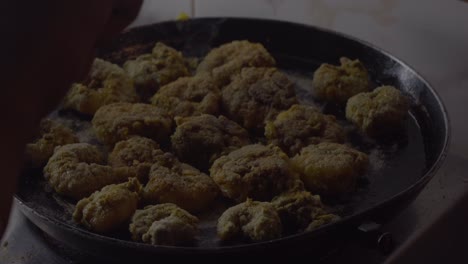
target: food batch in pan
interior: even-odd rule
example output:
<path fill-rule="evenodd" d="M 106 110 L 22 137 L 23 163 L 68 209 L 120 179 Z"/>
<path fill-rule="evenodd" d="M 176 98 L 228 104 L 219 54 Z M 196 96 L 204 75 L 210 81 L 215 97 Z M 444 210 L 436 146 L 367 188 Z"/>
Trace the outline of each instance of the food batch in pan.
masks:
<path fill-rule="evenodd" d="M 156 245 L 196 245 L 200 221 L 197 216 L 211 210 L 215 202 L 223 202 L 227 209 L 218 217 L 217 232 L 220 241 L 265 241 L 300 232 L 306 232 L 339 220 L 339 212 L 324 204 L 321 198 L 345 197 L 355 190 L 358 179 L 365 176 L 369 163 L 368 155 L 360 151 L 347 140 L 349 131 L 332 115 L 322 113 L 317 105 L 300 103 L 296 97 L 295 84 L 276 65 L 275 58 L 260 44 L 242 40 L 224 44 L 211 50 L 192 71 L 190 60 L 174 49 L 159 42 L 149 54 L 144 54 L 119 66 L 96 58 L 86 80 L 72 85 L 61 106 L 65 110 L 80 113 L 77 118 L 89 119 L 95 141 L 83 142 L 67 124 L 58 120 L 44 119 L 37 139 L 26 147 L 28 166 L 43 168 L 43 174 L 49 185 L 60 195 L 76 202 L 73 221 L 91 231 L 104 234 L 125 228 L 133 240 Z M 408 113 L 409 101 L 396 87 L 382 86 L 372 90 L 367 69 L 357 58 L 351 59 L 342 57 L 339 65 L 323 64 L 309 76 L 314 79 L 309 91 L 317 101 L 333 104 L 345 110 L 346 121 L 366 137 L 379 139 L 401 128 Z"/>

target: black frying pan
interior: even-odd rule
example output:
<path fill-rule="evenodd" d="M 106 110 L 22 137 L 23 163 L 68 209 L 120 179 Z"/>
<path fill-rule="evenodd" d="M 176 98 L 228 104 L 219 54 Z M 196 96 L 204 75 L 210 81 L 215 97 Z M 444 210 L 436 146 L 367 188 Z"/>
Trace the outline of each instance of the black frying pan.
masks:
<path fill-rule="evenodd" d="M 25 215 L 40 228 L 53 237 L 74 247 L 109 258 L 123 259 L 127 258 L 133 260 L 146 257 L 184 255 L 210 256 L 231 253 L 246 253 L 276 252 L 276 248 L 303 248 L 306 244 L 306 250 L 309 254 L 320 251 L 328 238 L 347 235 L 347 230 L 369 220 L 380 222 L 388 220 L 412 201 L 437 171 L 446 156 L 449 142 L 449 123 L 446 110 L 435 91 L 426 81 L 407 65 L 387 53 L 361 41 L 337 33 L 299 24 L 267 20 L 228 18 L 209 18 L 205 19 L 193 19 L 181 22 L 167 22 L 133 29 L 123 34 L 107 48 L 99 51 L 99 56 L 119 64 L 142 53 L 149 52 L 156 41 L 162 41 L 184 52 L 186 56 L 203 56 L 211 48 L 233 40 L 247 39 L 251 41 L 263 43 L 277 60 L 278 67 L 289 72 L 297 72 L 311 75 L 321 62 L 337 63 L 341 56 L 360 59 L 369 70 L 372 80 L 376 84 L 395 85 L 412 98 L 411 116 L 408 121 L 407 136 L 405 143 L 395 146 L 379 146 L 377 156 L 384 161 L 379 168 L 372 170 L 368 177 L 368 181 L 348 202 L 341 206 L 345 217 L 340 222 L 322 227 L 314 231 L 285 237 L 272 241 L 257 243 L 229 245 L 209 244 L 196 247 L 179 247 L 153 246 L 122 239 L 125 235 L 115 234 L 108 236 L 96 234 L 79 227 L 72 222 L 70 213 L 72 208 L 68 203 L 50 192 L 46 192 L 42 177 L 29 172 L 22 177 L 16 199 Z"/>

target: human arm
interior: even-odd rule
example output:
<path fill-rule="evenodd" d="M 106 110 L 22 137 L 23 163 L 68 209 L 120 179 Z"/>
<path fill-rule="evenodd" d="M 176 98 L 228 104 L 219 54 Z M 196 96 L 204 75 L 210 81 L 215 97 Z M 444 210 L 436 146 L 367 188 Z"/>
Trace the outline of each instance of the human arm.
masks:
<path fill-rule="evenodd" d="M 0 62 L 0 91 L 2 98 L 0 108 L 4 121 L 0 130 L 0 167 L 2 171 L 0 189 L 0 236 L 2 235 L 9 215 L 12 196 L 16 189 L 16 181 L 21 165 L 24 145 L 31 139 L 40 119 L 55 107 L 73 81 L 79 80 L 86 74 L 94 56 L 95 48 L 107 42 L 131 22 L 138 13 L 142 0 L 57 0 L 29 1 L 5 0 L 0 3 L 0 31 L 2 38 L 0 42 Z"/>

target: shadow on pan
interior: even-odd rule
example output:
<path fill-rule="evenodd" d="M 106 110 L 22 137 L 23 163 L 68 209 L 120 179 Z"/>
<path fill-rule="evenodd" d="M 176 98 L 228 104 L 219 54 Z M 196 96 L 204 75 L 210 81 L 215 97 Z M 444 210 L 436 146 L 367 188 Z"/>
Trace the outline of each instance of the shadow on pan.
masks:
<path fill-rule="evenodd" d="M 73 247 L 109 259 L 127 259 L 136 260 L 157 255 L 158 257 L 169 256 L 218 256 L 222 254 L 257 254 L 279 252 L 284 253 L 284 247 L 312 255 L 318 254 L 331 245 L 340 237 L 346 236 L 350 230 L 365 221 L 385 222 L 408 205 L 417 195 L 440 167 L 447 153 L 449 141 L 449 123 L 446 111 L 437 94 L 426 81 L 407 65 L 385 52 L 353 38 L 322 29 L 293 23 L 268 20 L 228 18 L 207 18 L 176 22 L 167 22 L 136 28 L 124 33 L 107 48 L 99 51 L 99 56 L 121 65 L 128 59 L 150 51 L 156 41 L 162 41 L 181 51 L 187 56 L 201 57 L 212 48 L 226 42 L 244 39 L 264 44 L 277 60 L 279 68 L 289 71 L 311 73 L 323 62 L 336 63 L 341 56 L 360 59 L 368 69 L 374 83 L 397 86 L 412 98 L 411 118 L 408 122 L 407 143 L 385 157 L 380 167 L 368 176 L 369 182 L 362 192 L 346 206 L 347 210 L 342 220 L 336 223 L 322 227 L 312 232 L 298 234 L 267 242 L 235 245 L 216 245 L 193 247 L 179 247 L 153 246 L 124 240 L 117 236 L 105 236 L 89 232 L 75 225 L 71 220 L 72 206 L 46 190 L 41 175 L 25 175 L 21 179 L 19 192 L 16 197 L 21 209 L 26 216 L 41 229 L 56 239 Z M 385 156 L 385 149 L 376 150 L 376 157 Z"/>

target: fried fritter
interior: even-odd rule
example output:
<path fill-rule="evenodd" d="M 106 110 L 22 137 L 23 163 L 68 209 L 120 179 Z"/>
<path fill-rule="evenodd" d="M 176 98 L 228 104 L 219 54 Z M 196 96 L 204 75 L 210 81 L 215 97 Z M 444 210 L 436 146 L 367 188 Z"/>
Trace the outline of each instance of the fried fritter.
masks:
<path fill-rule="evenodd" d="M 282 152 L 279 148 L 272 145 L 266 146 L 258 144 L 245 146 L 217 159 L 214 163 L 210 170 L 210 175 L 219 187 L 223 195 L 238 202 L 242 202 L 249 198 L 261 201 L 269 201 L 275 196 L 293 187 L 297 181 L 298 177 L 292 169 L 288 156 Z"/>
<path fill-rule="evenodd" d="M 136 89 L 143 99 L 145 100 L 154 94 L 160 87 L 178 79 L 179 77 L 188 76 L 189 72 L 186 66 L 182 54 L 176 50 L 158 41 L 154 47 L 151 54 L 145 54 L 138 57 L 134 60 L 127 61 L 124 65 L 124 69 L 135 82 Z"/>
<path fill-rule="evenodd" d="M 236 123 L 222 116 L 217 117 L 210 115 L 201 115 L 201 116 L 181 118 L 176 118 L 177 127 L 174 134 L 171 137 L 172 147 L 177 156 L 183 161 L 203 170 L 208 169 L 211 164 L 220 156 L 225 155 L 234 150 L 250 143 L 249 135 L 246 130 Z"/>
<path fill-rule="evenodd" d="M 173 204 L 169 203 L 161 204 L 148 206 L 141 210 L 137 210 L 134 214 L 129 228 L 134 241 L 143 241 L 143 242 L 155 245 L 178 245 L 185 244 L 194 240 L 198 230 L 197 226 L 198 222 L 198 218 Z"/>
<path fill-rule="evenodd" d="M 310 192 L 304 191 L 295 191 L 291 192 L 286 192 L 275 197 L 271 202 L 279 214 L 284 229 L 290 231 L 296 231 L 305 229 L 317 215 L 321 214 L 324 210 L 324 206 L 321 201 L 320 196 L 311 194 Z"/>
<path fill-rule="evenodd" d="M 128 168 L 115 168 L 105 165 L 105 159 L 103 155 L 96 146 L 85 143 L 77 143 L 61 146 L 56 148 L 52 156 L 44 168 L 44 176 L 57 193 L 76 199 L 80 199 L 89 196 L 89 195 L 107 185 L 125 181 L 130 177 L 135 177 L 135 173 Z"/>
<path fill-rule="evenodd" d="M 117 228 L 128 221 L 136 211 L 139 199 L 139 194 L 141 189 L 141 185 L 136 178 L 130 178 L 128 182 L 124 183 L 107 185 L 99 191 L 94 192 L 92 195 L 79 201 L 76 206 L 73 215 L 74 221 L 95 232 L 103 233 L 111 231 Z"/>
<path fill-rule="evenodd" d="M 188 164 L 182 163 L 171 153 L 165 153 L 162 155 L 157 156 L 157 161 L 151 168 L 149 175 L 149 181 L 145 187 L 143 193 L 143 197 L 146 203 L 173 203 L 190 212 L 199 212 L 207 208 L 214 200 L 219 192 L 218 188 L 211 178 Z"/>
<path fill-rule="evenodd" d="M 167 110 L 172 116 L 183 116 L 181 117 L 193 116 L 203 114 L 211 114 L 215 115 L 219 112 L 221 96 L 219 89 L 212 79 L 208 74 L 199 74 L 192 77 L 183 77 L 162 87 L 151 99 L 152 104 Z"/>
<path fill-rule="evenodd" d="M 201 61 L 201 59 L 197 57 L 186 57 L 184 58 L 185 64 L 187 68 L 190 73 L 195 73 L 198 66 Z"/>
<path fill-rule="evenodd" d="M 297 102 L 293 83 L 285 75 L 275 68 L 244 68 L 240 73 L 234 76 L 232 82 L 222 90 L 222 106 L 229 118 L 237 122 L 247 129 L 256 132 L 263 132 L 265 121 L 274 119 L 279 112 L 287 109 Z"/>
<path fill-rule="evenodd" d="M 217 227 L 217 233 L 221 240 L 232 240 L 241 237 L 246 237 L 253 241 L 260 241 L 271 240 L 280 237 L 282 233 L 282 224 L 279 216 L 273 205 L 267 202 L 259 202 L 248 199 L 246 202 L 239 204 L 228 209 L 222 214 L 218 220 Z"/>
<path fill-rule="evenodd" d="M 410 108 L 409 101 L 399 90 L 392 86 L 382 86 L 377 88 L 373 91 L 368 93 L 361 93 L 356 95 L 349 99 L 346 108 L 346 118 L 357 126 L 362 131 L 368 135 L 374 137 L 389 135 L 402 128 L 405 120 L 408 114 L 409 106 Z"/>
<path fill-rule="evenodd" d="M 234 41 L 220 46 L 211 50 L 199 65 L 197 69 L 197 73 L 207 72 L 211 74 L 218 84 L 222 86 L 230 82 L 231 76 L 240 72 L 243 67 L 272 67 L 276 64 L 274 59 L 267 51 L 261 43 L 254 43 L 244 40 L 241 41 Z"/>
<path fill-rule="evenodd" d="M 92 115 L 102 106 L 117 102 L 136 102 L 139 100 L 134 87 L 133 82 L 123 69 L 116 65 L 101 59 L 95 58 L 88 77 L 83 83 L 74 83 L 63 100 L 63 109 L 73 109 L 82 113 Z"/>
<path fill-rule="evenodd" d="M 147 137 L 155 140 L 160 143 L 167 142 L 172 130 L 173 121 L 166 111 L 150 104 L 146 104 L 114 103 L 103 107 L 98 110 L 93 118 L 92 123 L 98 139 L 108 145 L 112 145 L 119 141 L 124 140 L 136 135 Z"/>
<path fill-rule="evenodd" d="M 286 111 L 281 112 L 274 121 L 267 121 L 265 128 L 265 135 L 269 142 L 282 148 L 288 155 L 293 156 L 299 152 L 302 148 L 311 144 L 317 144 L 321 142 L 335 142 L 340 143 L 344 142 L 345 136 L 344 128 L 336 122 L 335 116 L 329 115 L 323 115 L 319 110 L 312 106 L 300 105 L 294 105 Z"/>
<path fill-rule="evenodd" d="M 39 168 L 45 165 L 54 152 L 55 147 L 79 142 L 79 140 L 72 130 L 65 126 L 55 121 L 48 119 L 43 119 L 40 124 L 39 138 L 32 143 L 26 145 L 25 153 L 27 161 L 31 166 L 35 168 Z"/>
<path fill-rule="evenodd" d="M 307 189 L 315 193 L 323 195 L 339 195 L 353 191 L 358 177 L 364 174 L 367 169 L 369 162 L 368 158 L 366 154 L 341 144 L 327 142 L 314 145 L 310 145 L 302 149 L 301 152 L 292 159 L 292 163 L 297 170 L 301 172 L 301 177 Z"/>
<path fill-rule="evenodd" d="M 363 64 L 358 60 L 351 60 L 343 56 L 340 60 L 341 65 L 337 66 L 328 64 L 322 64 L 315 72 L 313 78 L 313 89 L 315 97 L 322 100 L 343 104 L 351 97 L 359 93 L 369 91 L 369 75 Z"/>
<path fill-rule="evenodd" d="M 142 183 L 147 182 L 148 178 L 148 174 L 151 167 L 157 160 L 157 156 L 163 154 L 159 149 L 159 144 L 151 139 L 137 136 L 134 136 L 129 139 L 118 142 L 114 147 L 108 158 L 108 164 L 113 167 L 129 167 L 135 169 L 138 178 Z"/>
<path fill-rule="evenodd" d="M 311 231 L 316 229 L 324 225 L 336 222 L 340 220 L 341 218 L 340 216 L 333 214 L 324 214 L 317 216 L 308 226 L 305 231 Z"/>

